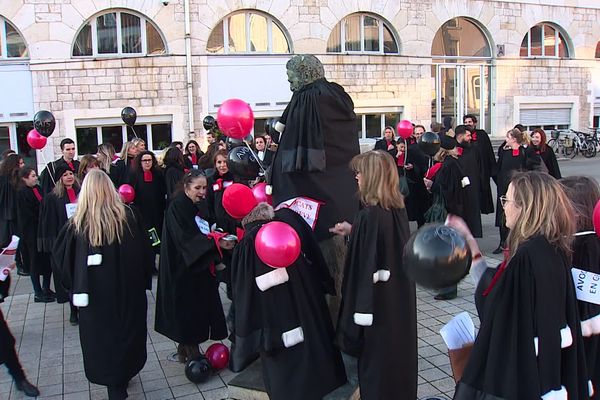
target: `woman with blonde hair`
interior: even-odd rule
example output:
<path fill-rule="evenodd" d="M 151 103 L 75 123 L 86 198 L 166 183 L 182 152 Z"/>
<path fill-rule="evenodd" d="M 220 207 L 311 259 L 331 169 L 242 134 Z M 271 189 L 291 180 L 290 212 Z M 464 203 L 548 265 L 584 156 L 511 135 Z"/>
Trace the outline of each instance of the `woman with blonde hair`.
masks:
<path fill-rule="evenodd" d="M 96 155 L 99 166 L 102 170 L 108 174 L 115 187 L 119 187 L 122 183 L 127 183 L 127 178 L 125 175 L 127 169 L 124 161 L 120 159 L 116 154 L 115 148 L 112 144 L 107 142 L 98 146 Z"/>
<path fill-rule="evenodd" d="M 497 267 L 494 275 L 478 281 L 475 299 L 481 324 L 470 358 L 455 392 L 454 400 L 479 399 L 588 399 L 590 395 L 586 370 L 580 322 L 578 317 L 576 293 L 571 274 L 571 246 L 575 230 L 574 209 L 559 182 L 540 172 L 533 171 L 518 174 L 511 180 L 506 193 L 500 199 L 506 215 L 506 225 L 510 229 L 504 261 Z M 465 234 L 475 260 L 472 271 L 486 266 L 476 242 L 463 221 L 450 217 L 449 224 Z"/>
<path fill-rule="evenodd" d="M 353 158 L 350 165 L 356 174 L 359 196 L 364 207 L 358 214 L 352 225 L 344 221 L 337 224 L 329 230 L 337 234 L 350 236 L 342 286 L 342 302 L 337 327 L 338 344 L 343 352 L 358 358 L 358 371 L 360 392 L 362 400 L 399 399 L 415 400 L 417 394 L 417 350 L 415 285 L 404 273 L 401 257 L 397 249 L 402 249 L 409 237 L 408 219 L 399 187 L 399 180 L 394 159 L 385 151 L 370 151 Z"/>
<path fill-rule="evenodd" d="M 121 400 L 127 397 L 127 384 L 143 367 L 146 361 L 147 313 L 146 290 L 151 290 L 151 280 L 154 258 L 144 229 L 140 220 L 128 206 L 124 205 L 107 175 L 100 170 L 92 170 L 87 175 L 80 192 L 77 210 L 72 218 L 60 232 L 54 246 L 53 256 L 61 284 L 73 294 L 73 303 L 80 309 L 80 325 L 79 330 L 86 376 L 91 383 L 108 386 L 108 399 Z"/>
<path fill-rule="evenodd" d="M 79 168 L 77 174 L 78 180 L 82 181 L 90 170 L 95 168 L 99 168 L 99 164 L 97 158 L 90 154 L 86 154 L 79 160 L 80 162 Z"/>

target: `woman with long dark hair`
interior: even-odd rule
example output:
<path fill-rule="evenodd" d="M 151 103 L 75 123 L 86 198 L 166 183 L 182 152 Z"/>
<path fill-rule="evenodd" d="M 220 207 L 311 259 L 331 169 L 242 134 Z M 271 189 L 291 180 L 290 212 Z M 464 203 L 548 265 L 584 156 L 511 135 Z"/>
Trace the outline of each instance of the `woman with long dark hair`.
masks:
<path fill-rule="evenodd" d="M 191 169 L 200 169 L 199 163 L 201 158 L 204 154 L 200 148 L 199 144 L 194 140 L 189 140 L 185 147 L 184 158 L 186 168 Z"/>
<path fill-rule="evenodd" d="M 21 156 L 11 153 L 6 156 L 0 164 L 0 246 L 4 247 L 10 243 L 13 234 L 17 232 L 16 189 L 18 182 L 18 176 L 20 168 L 24 167 L 24 162 Z"/>
<path fill-rule="evenodd" d="M 538 128 L 532 131 L 531 140 L 533 147 L 535 151 L 541 158 L 547 170 L 550 175 L 557 179 L 561 179 L 561 174 L 559 165 L 555 154 L 553 149 L 547 145 L 547 137 L 544 130 L 540 128 Z"/>
<path fill-rule="evenodd" d="M 167 149 L 163 158 L 164 172 L 166 187 L 167 199 L 171 199 L 183 177 L 186 169 L 183 154 L 176 146 L 171 148 Z"/>
<path fill-rule="evenodd" d="M 72 294 L 73 302 L 79 308 L 80 318 L 79 333 L 86 376 L 90 382 L 108 387 L 108 399 L 121 400 L 127 398 L 127 384 L 143 367 L 146 361 L 147 319 L 147 305 L 146 290 L 151 290 L 151 273 L 154 261 L 149 246 L 145 229 L 129 207 L 124 205 L 109 178 L 101 171 L 93 170 L 85 178 L 79 196 L 77 210 L 69 222 L 62 228 L 54 245 L 53 256 L 60 283 Z"/>

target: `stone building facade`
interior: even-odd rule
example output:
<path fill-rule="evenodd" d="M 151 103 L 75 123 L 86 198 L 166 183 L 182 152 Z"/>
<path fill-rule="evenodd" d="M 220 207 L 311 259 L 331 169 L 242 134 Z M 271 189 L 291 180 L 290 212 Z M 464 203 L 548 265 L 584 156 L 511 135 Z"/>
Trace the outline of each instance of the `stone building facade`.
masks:
<path fill-rule="evenodd" d="M 26 135 L 35 111 L 47 108 L 57 117 L 57 129 L 43 152 L 38 152 L 38 165 L 58 155 L 58 144 L 63 137 L 75 138 L 79 154 L 91 151 L 99 143 L 110 140 L 117 146 L 131 134 L 120 120 L 120 110 L 127 105 L 135 108 L 138 114 L 137 134 L 146 138 L 151 149 L 160 150 L 172 140 L 203 139 L 202 117 L 215 114 L 220 102 L 236 96 L 250 102 L 255 112 L 257 133 L 264 119 L 280 115 L 291 96 L 284 65 L 292 54 L 312 53 L 324 62 L 327 78 L 344 86 L 353 98 L 358 116 L 356 133 L 364 140 L 380 136 L 383 127 L 402 118 L 428 126 L 431 121 L 451 117 L 460 120 L 465 113 L 476 113 L 481 125 L 499 137 L 518 122 L 530 127 L 584 129 L 598 123 L 600 107 L 600 3 L 596 0 L 402 0 L 396 1 L 362 0 L 339 1 L 323 0 L 0 0 L 0 149 L 8 147 L 27 153 Z"/>

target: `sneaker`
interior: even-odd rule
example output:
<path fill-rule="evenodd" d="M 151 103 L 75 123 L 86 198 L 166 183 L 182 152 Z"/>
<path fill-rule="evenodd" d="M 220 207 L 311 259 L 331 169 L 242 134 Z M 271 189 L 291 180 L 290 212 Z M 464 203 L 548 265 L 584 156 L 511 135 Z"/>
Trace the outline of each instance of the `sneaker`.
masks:
<path fill-rule="evenodd" d="M 36 397 L 40 395 L 40 393 L 37 387 L 36 387 L 32 384 L 25 378 L 23 380 L 19 381 L 15 381 L 15 383 L 17 390 L 21 391 L 28 397 Z"/>

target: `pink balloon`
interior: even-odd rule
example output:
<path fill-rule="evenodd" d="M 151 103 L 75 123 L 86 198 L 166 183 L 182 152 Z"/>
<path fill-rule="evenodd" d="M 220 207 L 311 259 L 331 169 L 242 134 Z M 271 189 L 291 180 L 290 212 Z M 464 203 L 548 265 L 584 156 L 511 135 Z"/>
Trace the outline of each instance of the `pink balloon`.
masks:
<path fill-rule="evenodd" d="M 277 221 L 264 224 L 259 230 L 255 239 L 255 246 L 257 254 L 261 261 L 273 268 L 284 268 L 290 266 L 296 261 L 300 254 L 301 248 L 300 238 L 296 232 L 290 225 Z"/>
<path fill-rule="evenodd" d="M 236 139 L 243 139 L 252 131 L 254 124 L 254 117 L 253 112 L 249 104 L 242 100 L 238 99 L 229 99 L 222 103 L 217 112 L 217 120 L 219 129 L 227 136 Z"/>
<path fill-rule="evenodd" d="M 29 131 L 26 138 L 27 142 L 32 149 L 40 150 L 40 149 L 44 148 L 47 143 L 47 138 L 41 135 L 37 130 L 33 129 Z"/>
<path fill-rule="evenodd" d="M 594 229 L 598 237 L 600 237 L 600 201 L 598 201 L 594 209 L 593 214 L 593 221 Z"/>
<path fill-rule="evenodd" d="M 266 193 L 267 183 L 262 182 L 257 184 L 251 189 L 255 198 L 258 203 L 263 202 L 265 202 L 272 206 L 272 196 Z"/>
<path fill-rule="evenodd" d="M 397 125 L 396 129 L 399 136 L 404 139 L 408 139 L 413 133 L 414 128 L 413 127 L 411 121 L 407 120 L 401 120 Z"/>
<path fill-rule="evenodd" d="M 205 353 L 205 355 L 214 370 L 219 370 L 223 369 L 228 366 L 230 355 L 228 347 L 223 344 L 219 343 L 215 343 L 208 347 Z"/>
<path fill-rule="evenodd" d="M 233 218 L 241 220 L 258 204 L 250 188 L 242 184 L 234 183 L 225 189 L 222 199 L 222 205 L 226 212 Z"/>
<path fill-rule="evenodd" d="M 134 201 L 135 197 L 135 191 L 133 187 L 131 185 L 127 184 L 122 184 L 118 189 L 118 191 L 120 195 L 122 200 L 126 203 L 130 203 Z"/>

